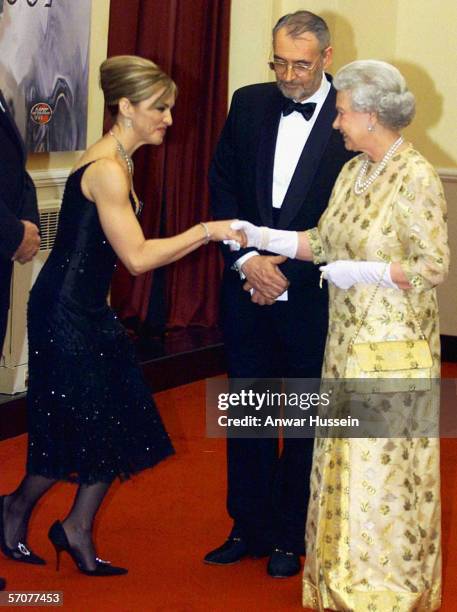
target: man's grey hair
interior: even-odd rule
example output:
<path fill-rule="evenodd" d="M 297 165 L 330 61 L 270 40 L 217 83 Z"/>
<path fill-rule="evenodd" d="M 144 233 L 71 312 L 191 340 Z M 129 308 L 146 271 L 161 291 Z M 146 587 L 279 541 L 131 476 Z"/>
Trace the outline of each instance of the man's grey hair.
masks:
<path fill-rule="evenodd" d="M 286 14 L 279 19 L 273 29 L 273 40 L 278 30 L 284 28 L 287 30 L 287 35 L 293 38 L 297 38 L 306 32 L 310 32 L 314 34 L 318 40 L 321 52 L 330 46 L 330 33 L 326 22 L 320 17 L 309 11 L 301 10 L 294 13 Z"/>
<path fill-rule="evenodd" d="M 415 97 L 408 89 L 404 78 L 397 68 L 386 62 L 374 60 L 359 60 L 347 64 L 338 71 L 333 81 L 334 87 L 339 91 L 348 91 L 351 95 L 351 105 L 353 110 L 359 112 L 375 112 L 381 124 L 390 129 L 397 130 L 410 124 L 415 114 Z"/>

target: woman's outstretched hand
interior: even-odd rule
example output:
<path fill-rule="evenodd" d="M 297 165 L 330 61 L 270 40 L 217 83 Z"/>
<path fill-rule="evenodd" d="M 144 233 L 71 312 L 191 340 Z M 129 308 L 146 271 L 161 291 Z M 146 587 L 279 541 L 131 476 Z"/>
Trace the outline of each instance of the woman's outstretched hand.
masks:
<path fill-rule="evenodd" d="M 233 225 L 239 221 L 233 220 L 215 221 L 207 222 L 206 225 L 208 227 L 209 235 L 209 240 L 218 242 L 221 241 L 230 244 L 231 250 L 238 250 L 247 246 L 246 236 L 244 232 L 233 228 Z"/>

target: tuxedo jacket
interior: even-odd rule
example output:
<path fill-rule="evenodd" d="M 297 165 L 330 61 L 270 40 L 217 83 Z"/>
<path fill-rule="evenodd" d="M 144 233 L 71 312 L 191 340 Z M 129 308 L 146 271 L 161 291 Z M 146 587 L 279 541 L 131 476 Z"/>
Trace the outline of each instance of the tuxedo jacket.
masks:
<path fill-rule="evenodd" d="M 35 188 L 32 179 L 25 170 L 26 154 L 23 142 L 3 96 L 0 91 L 0 228 L 0 263 L 9 261 L 19 246 L 23 238 L 24 230 L 21 219 L 28 220 L 39 226 L 39 218 Z"/>
<path fill-rule="evenodd" d="M 274 82 L 243 87 L 235 92 L 227 120 L 221 135 L 210 169 L 209 179 L 213 214 L 216 219 L 240 218 L 258 225 L 273 227 L 272 188 L 275 149 L 278 127 L 285 99 Z M 321 109 L 300 157 L 281 208 L 276 228 L 291 230 L 303 230 L 315 227 L 329 200 L 334 183 L 342 167 L 353 155 L 345 149 L 341 135 L 331 127 L 335 117 L 336 90 L 332 87 Z M 318 287 L 319 273 L 317 267 L 311 263 L 288 259 L 280 268 L 287 277 L 292 288 L 299 283 L 300 287 Z M 227 269 L 226 278 L 235 261 L 250 249 L 232 252 L 226 247 L 222 247 Z"/>

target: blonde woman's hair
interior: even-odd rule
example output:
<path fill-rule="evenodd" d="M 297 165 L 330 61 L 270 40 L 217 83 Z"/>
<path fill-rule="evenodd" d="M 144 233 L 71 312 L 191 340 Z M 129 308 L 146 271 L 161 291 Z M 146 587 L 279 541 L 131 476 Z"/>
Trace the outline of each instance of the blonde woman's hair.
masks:
<path fill-rule="evenodd" d="M 163 89 L 163 93 L 158 97 L 157 103 L 168 97 L 177 95 L 177 87 L 173 80 L 158 66 L 150 60 L 135 55 L 117 55 L 107 59 L 100 65 L 100 85 L 103 91 L 106 104 L 111 115 L 115 118 L 119 111 L 119 100 L 125 96 L 133 105 L 148 98 L 155 93 Z"/>

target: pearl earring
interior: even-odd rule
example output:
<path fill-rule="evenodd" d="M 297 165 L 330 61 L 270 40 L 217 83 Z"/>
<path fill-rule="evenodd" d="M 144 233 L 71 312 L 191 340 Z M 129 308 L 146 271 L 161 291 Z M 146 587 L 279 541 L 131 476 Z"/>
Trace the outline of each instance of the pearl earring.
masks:
<path fill-rule="evenodd" d="M 374 126 L 371 124 L 369 124 L 367 128 L 369 132 L 373 132 L 374 130 Z"/>

